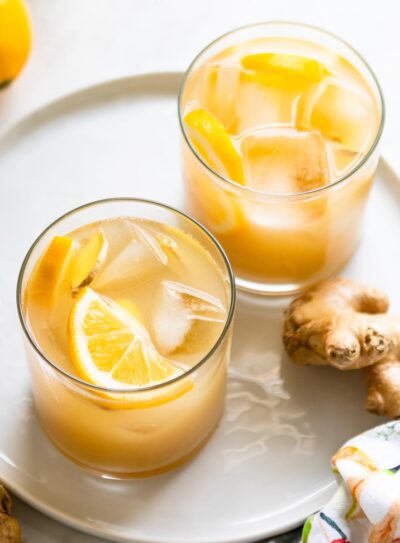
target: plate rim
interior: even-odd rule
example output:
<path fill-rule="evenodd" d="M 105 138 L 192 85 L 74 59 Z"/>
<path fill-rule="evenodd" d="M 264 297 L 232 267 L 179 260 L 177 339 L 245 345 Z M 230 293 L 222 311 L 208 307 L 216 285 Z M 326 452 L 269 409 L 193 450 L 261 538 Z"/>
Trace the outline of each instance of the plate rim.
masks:
<path fill-rule="evenodd" d="M 27 491 L 20 489 L 18 484 L 5 482 L 6 486 L 20 499 L 41 513 L 75 530 L 103 539 L 108 538 L 112 541 L 124 543 L 210 543 L 209 538 L 191 538 L 190 540 L 174 537 L 174 540 L 166 537 L 154 539 L 153 537 L 144 537 L 130 532 L 130 534 L 126 532 L 114 529 L 111 532 L 107 527 L 96 528 L 96 525 L 84 520 L 77 520 L 74 516 L 60 512 L 60 510 L 37 499 Z M 274 529 L 261 532 L 259 531 L 242 536 L 225 538 L 226 537 L 214 538 L 212 543 L 254 543 L 262 538 L 267 538 L 282 535 L 300 527 L 311 513 L 305 514 L 301 512 L 288 523 L 282 523 Z M 317 491 L 314 496 L 328 494 L 332 498 L 332 490 L 337 486 L 334 480 Z M 307 497 L 303 502 L 310 501 Z M 323 503 L 327 503 L 324 498 Z"/>

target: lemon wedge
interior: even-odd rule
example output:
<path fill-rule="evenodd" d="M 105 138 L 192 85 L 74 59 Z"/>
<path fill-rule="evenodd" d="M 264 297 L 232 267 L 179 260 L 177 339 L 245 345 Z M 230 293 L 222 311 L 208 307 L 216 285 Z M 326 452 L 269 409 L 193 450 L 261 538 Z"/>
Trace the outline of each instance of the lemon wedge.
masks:
<path fill-rule="evenodd" d="M 60 295 L 68 289 L 68 282 L 75 252 L 75 248 L 74 241 L 70 238 L 62 236 L 56 236 L 52 240 L 40 259 L 37 264 L 28 283 L 26 291 L 29 296 L 35 296 L 36 300 L 44 303 L 50 305 L 54 304 Z"/>
<path fill-rule="evenodd" d="M 88 239 L 83 240 L 78 249 L 75 257 L 72 271 L 71 282 L 73 289 L 81 288 L 90 284 L 93 280 L 95 276 L 101 268 L 107 255 L 108 243 L 105 237 L 101 231 L 99 231 L 90 236 Z"/>
<path fill-rule="evenodd" d="M 197 177 L 189 187 L 190 197 L 193 201 L 193 212 L 202 223 L 214 234 L 218 236 L 224 236 L 234 234 L 245 225 L 245 216 L 241 205 L 237 198 L 229 193 L 225 192 L 222 188 L 216 187 L 211 180 L 203 178 Z"/>
<path fill-rule="evenodd" d="M 244 56 L 241 60 L 242 67 L 247 70 L 255 72 L 259 75 L 261 82 L 264 78 L 266 82 L 275 83 L 288 88 L 296 88 L 299 84 L 320 82 L 324 76 L 330 73 L 326 67 L 316 59 L 309 58 L 293 54 L 277 53 L 256 53 Z"/>
<path fill-rule="evenodd" d="M 204 109 L 199 108 L 191 111 L 184 118 L 187 132 L 192 143 L 196 150 L 207 163 L 211 167 L 217 172 L 228 178 L 240 184 L 244 183 L 243 167 L 240 155 L 234 146 L 228 132 L 216 117 Z"/>
<path fill-rule="evenodd" d="M 76 300 L 71 311 L 68 326 L 68 336 L 71 356 L 77 372 L 80 377 L 89 382 L 100 386 L 114 389 L 143 387 L 169 380 L 181 374 L 182 370 L 160 355 L 155 348 L 147 331 L 133 315 L 115 302 L 96 293 L 88 287 L 84 287 L 81 291 Z"/>

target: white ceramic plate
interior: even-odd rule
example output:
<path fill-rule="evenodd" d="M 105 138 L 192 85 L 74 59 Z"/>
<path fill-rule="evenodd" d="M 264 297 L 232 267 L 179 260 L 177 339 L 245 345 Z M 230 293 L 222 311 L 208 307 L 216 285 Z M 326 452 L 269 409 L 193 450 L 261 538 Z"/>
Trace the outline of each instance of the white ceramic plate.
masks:
<path fill-rule="evenodd" d="M 252 541 L 290 529 L 331 498 L 335 484 L 329 465 L 330 456 L 347 438 L 382 421 L 365 413 L 363 404 L 367 392 L 361 372 L 342 374 L 330 369 L 294 367 L 282 353 L 281 337 L 282 311 L 288 300 L 263 300 L 240 294 L 238 307 L 226 412 L 220 427 L 205 448 L 191 463 L 174 473 L 145 480 L 119 482 L 100 479 L 85 472 L 61 456 L 46 439 L 35 419 L 13 295 L 19 266 L 30 243 L 49 222 L 67 210 L 88 201 L 111 196 L 145 196 L 181 206 L 181 182 L 176 97 L 180 74 L 151 74 L 106 83 L 66 97 L 27 118 L 2 137 L 0 144 L 0 301 L 1 364 L 0 373 L 0 476 L 18 495 L 37 508 L 74 527 L 116 541 L 199 543 Z M 400 227 L 400 192 L 389 169 L 381 165 L 367 214 L 363 242 L 346 273 L 385 288 L 399 307 L 398 273 L 400 262 L 398 235 Z"/>

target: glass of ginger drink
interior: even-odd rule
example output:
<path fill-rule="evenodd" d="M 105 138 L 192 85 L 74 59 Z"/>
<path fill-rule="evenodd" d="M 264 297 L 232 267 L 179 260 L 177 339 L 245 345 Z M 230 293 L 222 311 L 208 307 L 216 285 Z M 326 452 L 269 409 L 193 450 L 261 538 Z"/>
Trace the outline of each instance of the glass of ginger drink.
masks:
<path fill-rule="evenodd" d="M 233 275 L 227 258 L 216 240 L 199 224 L 179 211 L 158 203 L 133 199 L 114 199 L 92 203 L 71 211 L 50 225 L 33 244 L 23 263 L 18 283 L 18 309 L 23 330 L 37 415 L 46 434 L 61 452 L 82 466 L 105 476 L 118 478 L 153 475 L 175 468 L 193 456 L 205 443 L 217 425 L 223 410 L 235 296 Z"/>
<path fill-rule="evenodd" d="M 346 264 L 358 244 L 361 219 L 378 160 L 377 147 L 383 127 L 384 107 L 381 90 L 373 73 L 365 62 L 350 46 L 328 33 L 313 27 L 287 23 L 265 23 L 242 28 L 222 36 L 203 50 L 190 65 L 182 84 L 179 100 L 179 114 L 182 133 L 183 166 L 188 210 L 217 237 L 225 249 L 235 272 L 237 285 L 246 290 L 264 294 L 285 294 L 295 292 L 310 284 L 335 274 Z"/>

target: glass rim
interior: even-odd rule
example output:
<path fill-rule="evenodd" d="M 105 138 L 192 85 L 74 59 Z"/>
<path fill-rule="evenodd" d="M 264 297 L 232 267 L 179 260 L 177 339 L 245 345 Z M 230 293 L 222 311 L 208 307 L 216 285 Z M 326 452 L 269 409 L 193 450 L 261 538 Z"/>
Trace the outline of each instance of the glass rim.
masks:
<path fill-rule="evenodd" d="M 54 220 L 38 235 L 29 248 L 22 262 L 18 276 L 16 288 L 16 297 L 18 316 L 24 335 L 34 350 L 40 357 L 46 363 L 59 374 L 66 379 L 95 392 L 105 392 L 109 394 L 120 395 L 137 394 L 161 389 L 178 382 L 196 371 L 206 363 L 219 348 L 226 336 L 231 326 L 236 303 L 236 293 L 234 273 L 226 253 L 216 238 L 199 222 L 184 212 L 167 204 L 144 198 L 126 197 L 113 197 L 92 201 L 69 210 Z M 231 299 L 229 308 L 224 326 L 219 336 L 209 351 L 199 361 L 186 371 L 170 380 L 144 387 L 114 389 L 90 383 L 70 373 L 59 366 L 45 355 L 27 326 L 23 312 L 22 303 L 22 285 L 27 265 L 36 246 L 51 229 L 65 219 L 82 211 L 99 205 L 118 202 L 122 203 L 127 202 L 143 204 L 161 208 L 182 217 L 198 227 L 218 250 L 226 267 L 228 274 Z"/>
<path fill-rule="evenodd" d="M 294 21 L 278 20 L 273 20 L 247 24 L 233 29 L 221 35 L 203 47 L 191 62 L 185 72 L 180 84 L 178 95 L 178 116 L 181 132 L 187 145 L 196 158 L 207 170 L 221 181 L 238 191 L 247 193 L 261 199 L 286 199 L 316 195 L 336 186 L 347 180 L 360 170 L 373 154 L 381 138 L 385 121 L 386 110 L 383 92 L 378 80 L 374 72 L 368 63 L 360 53 L 351 45 L 345 40 L 333 33 L 318 26 L 304 23 L 298 23 Z M 197 61 L 213 46 L 224 39 L 238 32 L 248 29 L 262 27 L 275 27 L 284 26 L 301 28 L 319 32 L 328 36 L 339 42 L 351 51 L 360 61 L 370 75 L 376 87 L 381 110 L 380 123 L 374 139 L 365 155 L 343 176 L 329 184 L 302 192 L 275 193 L 258 190 L 238 183 L 214 170 L 201 156 L 194 147 L 191 142 L 186 130 L 183 119 L 183 109 L 182 104 L 183 92 L 187 81 Z"/>

